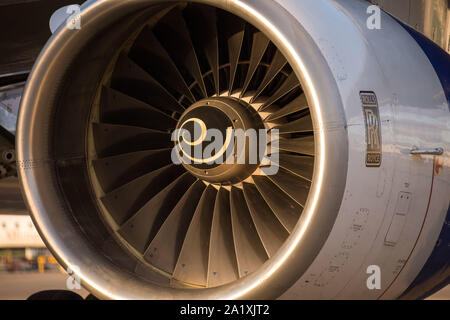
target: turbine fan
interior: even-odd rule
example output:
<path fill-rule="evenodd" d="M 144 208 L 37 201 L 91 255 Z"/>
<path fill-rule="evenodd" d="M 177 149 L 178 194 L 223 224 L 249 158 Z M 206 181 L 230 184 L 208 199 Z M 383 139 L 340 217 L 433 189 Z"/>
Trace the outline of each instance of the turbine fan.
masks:
<path fill-rule="evenodd" d="M 313 174 L 314 160 L 314 133 L 306 97 L 294 72 L 281 52 L 262 32 L 240 18 L 219 9 L 198 5 L 177 6 L 152 19 L 121 50 L 104 79 L 99 93 L 100 101 L 98 108 L 93 110 L 88 158 L 92 164 L 91 176 L 101 186 L 95 190 L 99 205 L 118 239 L 132 249 L 133 253 L 150 266 L 171 279 L 172 286 L 214 287 L 232 282 L 253 272 L 276 254 L 294 228 L 306 203 Z M 194 168 L 173 164 L 171 158 L 171 134 L 194 106 L 209 100 L 227 103 L 233 101 L 252 109 L 254 115 L 267 131 L 279 130 L 279 150 L 272 152 L 279 160 L 275 165 L 280 167 L 276 175 L 265 175 L 260 163 L 257 167 L 247 168 L 244 175 L 220 181 L 197 175 Z"/>

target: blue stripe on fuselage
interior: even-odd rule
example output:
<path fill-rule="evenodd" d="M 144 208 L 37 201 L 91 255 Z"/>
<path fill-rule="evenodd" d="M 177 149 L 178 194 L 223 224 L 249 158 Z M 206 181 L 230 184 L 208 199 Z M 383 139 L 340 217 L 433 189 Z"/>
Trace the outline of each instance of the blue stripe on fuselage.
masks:
<path fill-rule="evenodd" d="M 430 256 L 422 269 L 411 285 L 408 288 L 400 297 L 420 299 L 426 298 L 436 292 L 450 283 L 450 206 L 449 206 L 443 228 L 442 229 L 439 235 L 438 240 Z M 419 287 L 421 292 L 419 296 L 415 292 L 412 297 L 409 297 L 415 287 Z"/>
<path fill-rule="evenodd" d="M 414 298 L 418 299 L 425 298 L 449 284 L 450 280 L 450 206 L 449 206 L 444 225 L 439 235 L 438 240 L 429 258 L 420 272 L 413 282 L 403 294 L 400 298 Z M 396 19 L 412 37 L 416 41 L 428 58 L 434 69 L 441 83 L 447 100 L 448 106 L 450 112 L 450 55 L 435 43 L 422 34 L 407 25 Z M 413 288 L 419 288 L 418 292 L 413 292 Z"/>

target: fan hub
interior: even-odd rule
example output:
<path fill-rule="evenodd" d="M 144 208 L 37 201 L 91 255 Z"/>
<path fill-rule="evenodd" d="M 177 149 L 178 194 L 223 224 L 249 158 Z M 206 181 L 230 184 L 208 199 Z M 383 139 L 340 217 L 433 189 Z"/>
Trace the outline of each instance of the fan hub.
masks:
<path fill-rule="evenodd" d="M 179 157 L 186 169 L 199 178 L 210 183 L 226 185 L 240 182 L 246 179 L 258 168 L 260 161 L 260 154 L 264 153 L 266 145 L 264 126 L 262 119 L 252 106 L 241 100 L 230 97 L 215 97 L 204 99 L 195 103 L 187 109 L 178 122 L 175 142 Z"/>

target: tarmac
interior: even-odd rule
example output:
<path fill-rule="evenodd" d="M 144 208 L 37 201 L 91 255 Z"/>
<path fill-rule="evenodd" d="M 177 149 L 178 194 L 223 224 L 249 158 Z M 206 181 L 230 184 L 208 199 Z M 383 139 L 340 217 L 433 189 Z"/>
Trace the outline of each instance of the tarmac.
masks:
<path fill-rule="evenodd" d="M 31 295 L 40 291 L 47 290 L 67 290 L 67 282 L 68 276 L 57 270 L 42 273 L 36 272 L 15 272 L 11 273 L 7 272 L 0 272 L 0 300 L 22 300 L 26 299 Z M 85 289 L 82 288 L 78 290 L 71 290 L 78 294 L 84 298 L 89 294 Z"/>
<path fill-rule="evenodd" d="M 34 272 L 16 272 L 12 273 L 6 272 L 0 272 L 0 300 L 21 300 L 26 299 L 31 295 L 37 292 L 45 290 L 53 290 L 57 289 L 62 290 L 67 290 L 67 282 L 68 276 L 57 270 L 42 273 Z M 428 299 L 433 300 L 450 300 L 450 285 L 449 285 Z M 84 298 L 89 294 L 84 288 L 77 290 L 71 290 Z"/>

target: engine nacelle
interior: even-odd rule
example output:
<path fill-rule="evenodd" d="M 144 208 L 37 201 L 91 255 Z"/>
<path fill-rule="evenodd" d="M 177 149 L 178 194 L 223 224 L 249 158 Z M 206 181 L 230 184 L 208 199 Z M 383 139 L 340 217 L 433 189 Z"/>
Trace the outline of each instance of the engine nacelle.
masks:
<path fill-rule="evenodd" d="M 257 298 L 312 299 L 371 299 L 420 298 L 448 282 L 448 225 L 450 182 L 450 98 L 449 56 L 430 41 L 387 14 L 381 13 L 381 29 L 368 29 L 367 2 L 356 0 L 329 1 L 325 0 L 207 0 L 185 1 L 167 0 L 87 1 L 81 8 L 80 29 L 64 24 L 54 33 L 35 63 L 22 98 L 17 131 L 18 169 L 25 198 L 39 232 L 59 262 L 72 270 L 78 270 L 83 285 L 97 297 L 111 299 L 252 299 Z M 277 141 L 270 140 L 271 165 L 278 168 L 275 174 L 268 174 L 264 160 L 253 164 L 174 164 L 170 155 L 173 147 L 171 132 L 187 123 L 235 129 L 266 129 L 269 134 L 279 133 Z"/>

